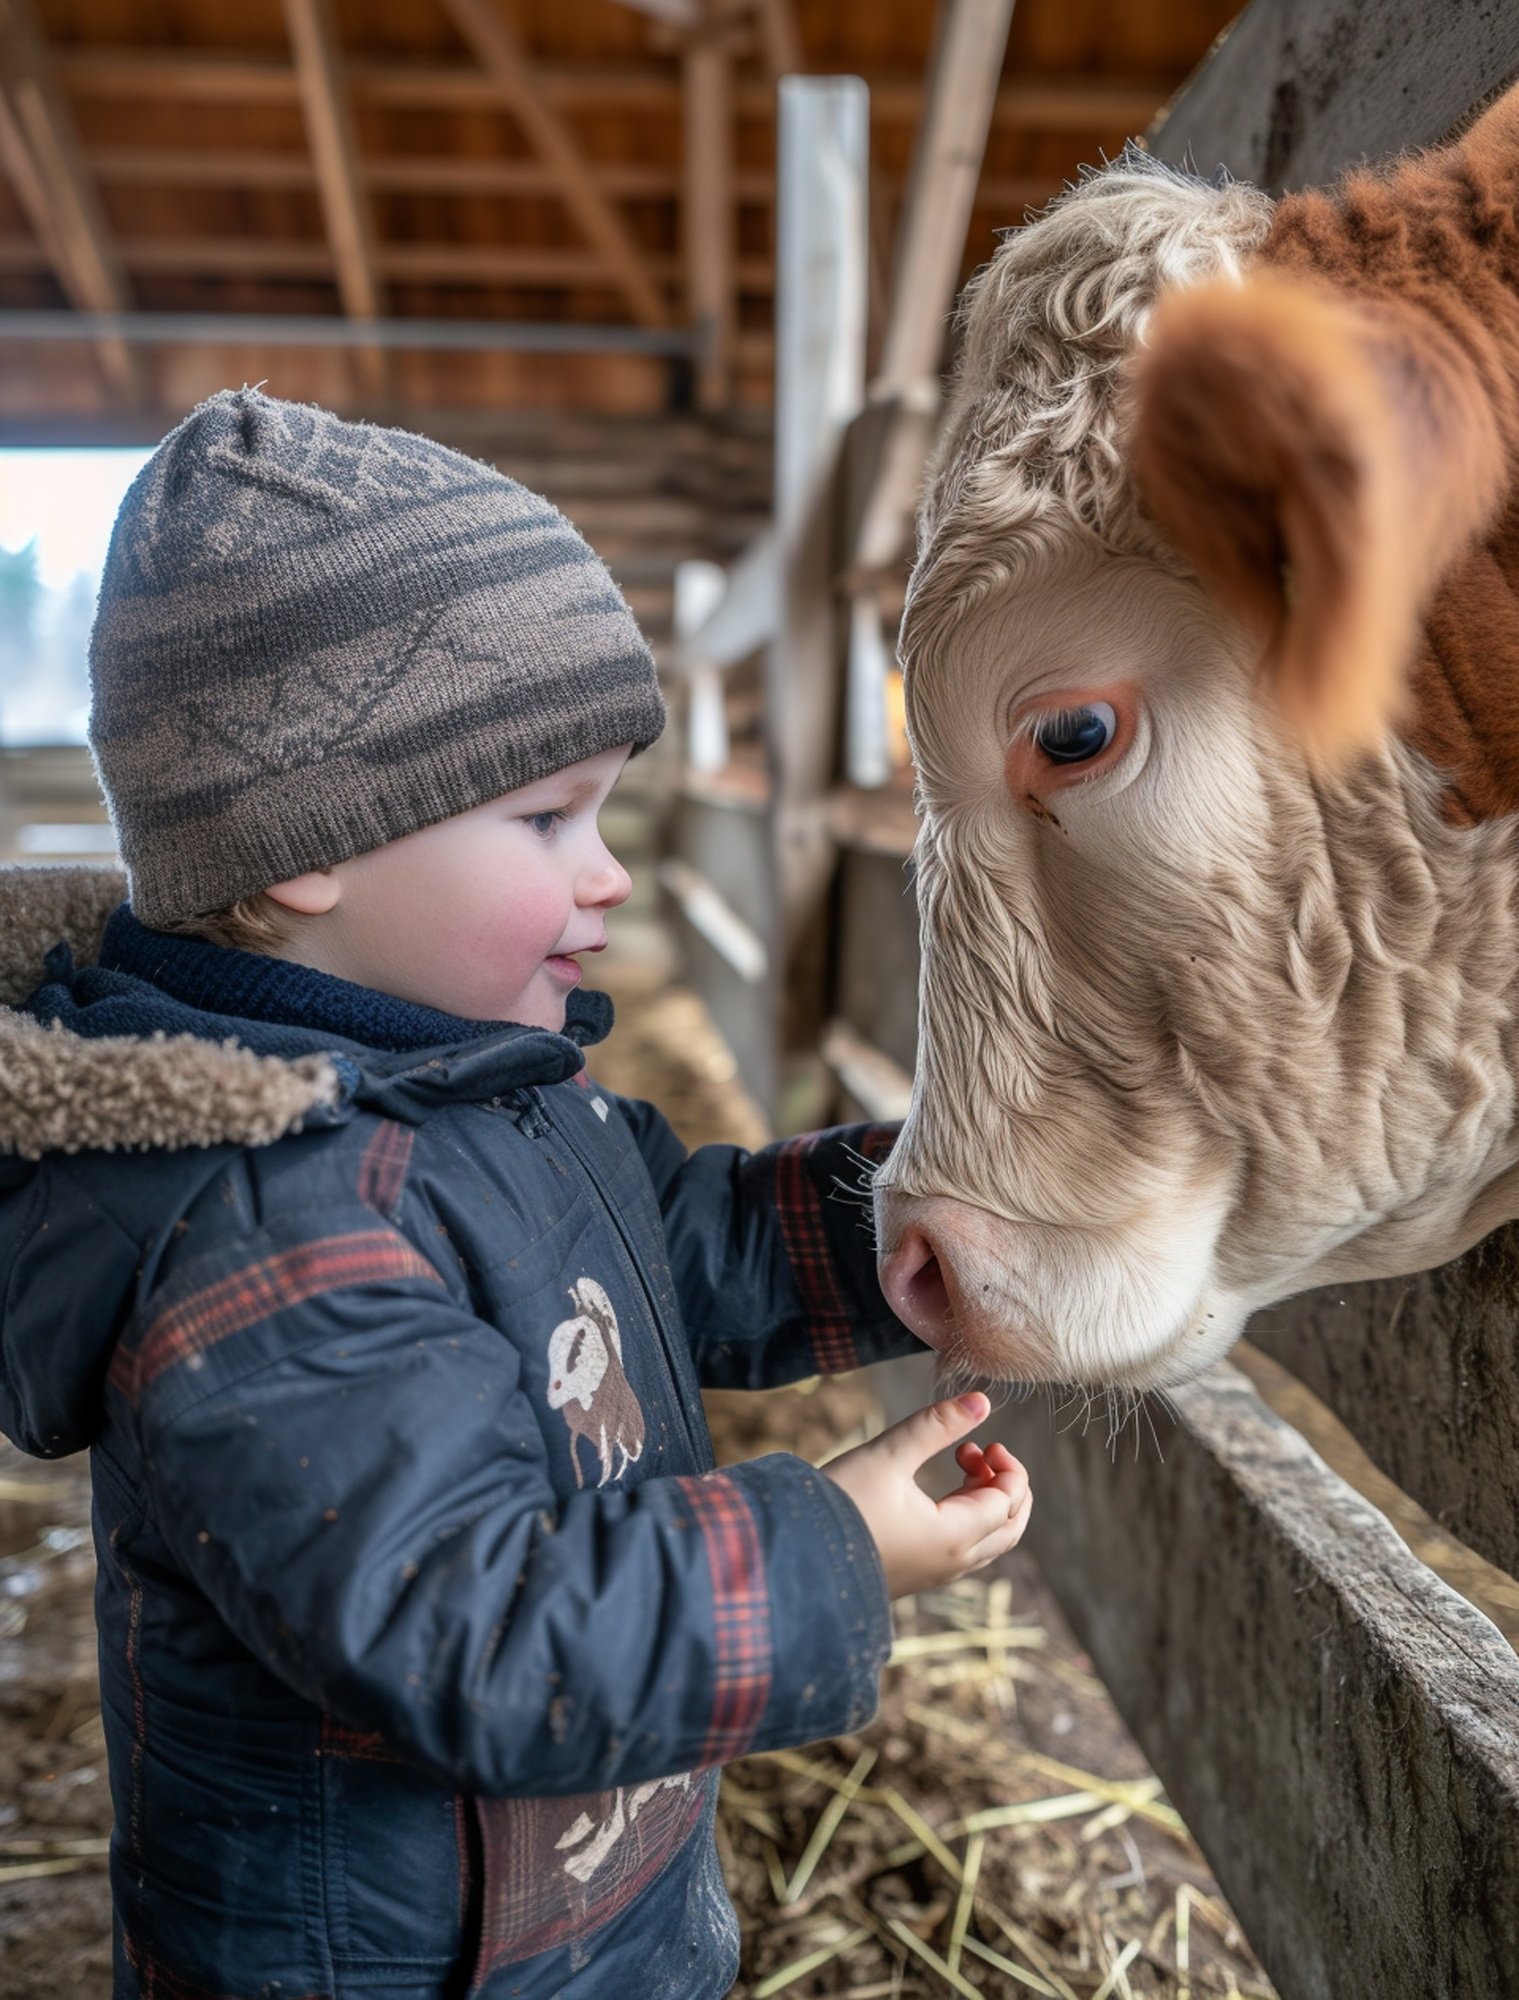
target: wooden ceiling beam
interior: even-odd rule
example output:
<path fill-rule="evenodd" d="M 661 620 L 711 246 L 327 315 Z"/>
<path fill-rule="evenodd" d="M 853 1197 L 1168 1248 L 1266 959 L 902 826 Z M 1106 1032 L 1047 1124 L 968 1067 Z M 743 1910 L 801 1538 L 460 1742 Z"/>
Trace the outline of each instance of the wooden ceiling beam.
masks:
<path fill-rule="evenodd" d="M 72 306 L 91 313 L 128 311 L 132 301 L 126 275 L 86 165 L 32 0 L 0 0 L 0 156 L 47 261 Z M 102 340 L 96 351 L 110 388 L 134 402 L 140 399 L 143 385 L 138 358 L 119 340 Z"/>
<path fill-rule="evenodd" d="M 347 316 L 359 319 L 379 318 L 384 307 L 375 263 L 373 237 L 351 118 L 341 78 L 341 62 L 329 0 L 285 0 L 285 14 L 295 60 L 295 69 L 319 195 L 337 269 L 339 290 Z"/>
<path fill-rule="evenodd" d="M 471 47 L 536 152 L 554 167 L 566 205 L 592 245 L 600 252 L 639 323 L 650 326 L 666 325 L 669 317 L 665 298 L 625 220 L 597 183 L 574 136 L 545 95 L 541 79 L 514 29 L 492 0 L 442 0 L 446 10 L 461 36 Z"/>
<path fill-rule="evenodd" d="M 345 316 L 359 322 L 378 319 L 384 312 L 383 290 L 376 263 L 372 226 L 342 73 L 342 60 L 329 0 L 285 0 L 285 13 L 306 131 L 328 238 L 335 262 L 339 295 Z M 389 385 L 386 358 L 377 347 L 356 349 L 353 366 L 363 389 L 381 396 Z"/>
<path fill-rule="evenodd" d="M 621 4 L 664 24 L 684 31 L 695 27 L 699 17 L 699 0 L 619 0 Z"/>
<path fill-rule="evenodd" d="M 377 246 L 375 267 L 386 282 L 444 283 L 616 289 L 600 253 L 591 249 L 482 244 L 421 243 Z M 233 237 L 123 238 L 120 247 L 127 266 L 140 275 L 222 278 L 242 276 L 305 281 L 333 279 L 332 252 L 324 241 Z M 0 239 L 0 273 L 33 272 L 46 266 L 45 254 L 30 239 Z M 766 296 L 773 288 L 773 266 L 767 257 L 735 260 L 735 281 L 743 292 Z M 646 260 L 651 279 L 668 284 L 679 283 L 685 269 L 681 258 L 657 253 Z"/>
<path fill-rule="evenodd" d="M 57 53 L 57 70 L 64 84 L 82 96 L 162 103 L 295 102 L 297 93 L 293 71 L 284 59 L 261 56 L 222 57 L 126 48 L 75 48 Z M 1031 78 L 1005 83 L 998 92 L 994 116 L 1027 132 L 1082 134 L 1142 131 L 1172 90 L 1165 78 Z M 366 104 L 488 108 L 504 101 L 496 79 L 468 66 L 354 59 L 346 67 L 353 98 Z M 649 110 L 674 117 L 678 108 L 679 83 L 668 69 L 537 63 L 533 69 L 541 100 L 556 108 Z M 891 123 L 915 121 L 922 115 L 923 80 L 898 74 L 868 76 L 874 120 Z M 770 83 L 745 80 L 734 84 L 734 113 L 743 118 L 770 119 L 775 105 Z"/>
<path fill-rule="evenodd" d="M 112 144 L 91 147 L 86 160 L 97 185 L 302 190 L 316 186 L 315 169 L 306 153 Z M 362 177 L 372 192 L 431 193 L 463 197 L 537 195 L 553 192 L 557 185 L 551 166 L 538 159 L 513 160 L 452 155 L 388 154 L 361 158 Z M 587 161 L 591 171 L 606 193 L 625 199 L 675 199 L 682 189 L 682 168 L 670 163 Z M 984 174 L 977 186 L 976 207 L 1014 221 L 1025 207 L 1040 206 L 1060 190 L 1054 177 Z M 774 175 L 766 168 L 737 168 L 731 174 L 735 202 L 764 208 L 774 204 Z M 902 193 L 904 177 L 881 174 L 879 186 L 892 199 Z"/>

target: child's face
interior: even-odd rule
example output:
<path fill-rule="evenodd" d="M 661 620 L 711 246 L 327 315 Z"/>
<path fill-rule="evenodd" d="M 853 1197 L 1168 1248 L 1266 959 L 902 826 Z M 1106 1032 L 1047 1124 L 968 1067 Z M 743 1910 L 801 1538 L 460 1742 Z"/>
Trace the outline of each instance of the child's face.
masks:
<path fill-rule="evenodd" d="M 630 877 L 601 840 L 596 817 L 630 754 L 626 745 L 586 759 L 500 798 L 324 870 L 270 888 L 270 896 L 305 919 L 282 955 L 377 990 L 474 1020 L 505 1020 L 559 1031 L 564 1025 L 566 995 L 582 976 L 575 954 L 604 948 L 606 914 L 630 894 Z"/>

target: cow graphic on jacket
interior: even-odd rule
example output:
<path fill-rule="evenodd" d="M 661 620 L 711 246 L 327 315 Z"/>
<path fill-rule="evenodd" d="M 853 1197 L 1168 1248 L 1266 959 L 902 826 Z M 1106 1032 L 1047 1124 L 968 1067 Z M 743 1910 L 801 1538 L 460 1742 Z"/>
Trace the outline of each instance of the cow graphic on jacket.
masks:
<path fill-rule="evenodd" d="M 562 1410 L 570 1433 L 570 1453 L 578 1488 L 585 1486 L 578 1445 L 582 1437 L 590 1439 L 600 1459 L 599 1488 L 642 1456 L 645 1434 L 643 1414 L 622 1365 L 622 1341 L 614 1309 L 604 1289 L 592 1277 L 580 1277 L 570 1293 L 577 1314 L 556 1326 L 549 1340 L 549 1407 Z"/>

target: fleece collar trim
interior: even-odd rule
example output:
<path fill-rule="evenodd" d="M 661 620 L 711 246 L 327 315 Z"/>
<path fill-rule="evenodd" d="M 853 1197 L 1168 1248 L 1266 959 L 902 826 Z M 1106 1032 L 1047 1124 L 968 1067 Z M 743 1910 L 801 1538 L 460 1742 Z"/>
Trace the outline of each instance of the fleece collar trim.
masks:
<path fill-rule="evenodd" d="M 135 963 L 166 940 L 118 910 L 122 877 L 109 870 L 0 868 L 0 999 L 31 995 L 23 1008 L 0 1007 L 0 1152 L 34 1160 L 49 1152 L 267 1144 L 310 1125 L 342 1122 L 362 1107 L 415 1124 L 448 1102 L 481 1101 L 530 1085 L 565 1081 L 583 1067 L 582 1047 L 601 1039 L 611 1026 L 611 1003 L 600 993 L 573 993 L 565 1033 L 463 1021 L 398 1002 L 410 1021 L 386 1014 L 388 1038 L 407 1046 L 375 1048 L 325 1022 L 363 1027 L 366 990 L 312 973 L 329 991 L 312 999 L 315 1025 L 300 1012 L 281 1021 L 278 981 L 259 985 L 256 1017 L 194 1004 L 189 990 L 211 1000 L 212 965 L 192 968 L 175 952 L 172 979 L 187 990 L 183 998 L 132 972 L 96 963 L 104 930 L 112 937 L 112 958 Z M 251 958 L 194 940 L 167 939 L 232 961 Z M 451 1031 L 420 1044 L 414 1038 L 440 1022 Z"/>

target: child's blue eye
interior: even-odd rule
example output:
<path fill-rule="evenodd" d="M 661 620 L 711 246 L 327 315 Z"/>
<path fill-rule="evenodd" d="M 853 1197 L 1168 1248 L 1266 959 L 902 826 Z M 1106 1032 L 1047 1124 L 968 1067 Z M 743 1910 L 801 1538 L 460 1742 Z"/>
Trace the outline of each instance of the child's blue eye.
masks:
<path fill-rule="evenodd" d="M 542 812 L 529 816 L 527 822 L 532 829 L 542 837 L 547 838 L 552 834 L 556 827 L 567 815 L 558 809 Z"/>

